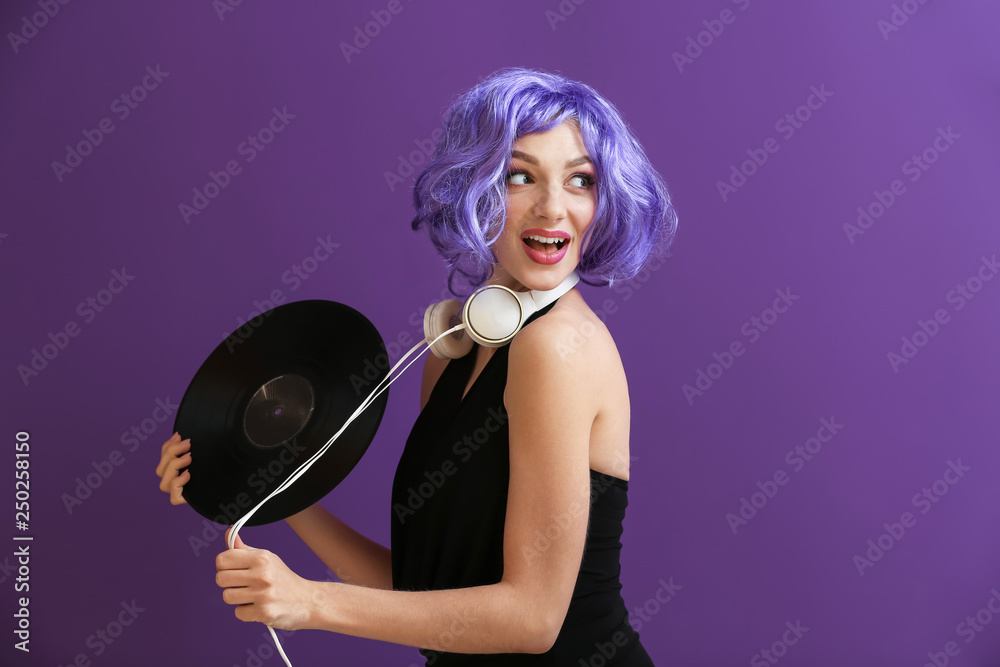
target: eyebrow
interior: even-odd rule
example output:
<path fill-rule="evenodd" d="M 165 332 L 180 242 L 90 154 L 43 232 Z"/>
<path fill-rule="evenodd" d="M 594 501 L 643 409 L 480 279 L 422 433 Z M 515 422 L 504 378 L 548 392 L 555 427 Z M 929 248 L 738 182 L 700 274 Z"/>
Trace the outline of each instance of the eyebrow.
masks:
<path fill-rule="evenodd" d="M 513 150 L 511 153 L 511 158 L 517 158 L 534 165 L 539 165 L 538 159 L 533 156 L 517 150 Z M 566 164 L 567 169 L 593 162 L 589 156 L 584 155 L 568 161 Z"/>

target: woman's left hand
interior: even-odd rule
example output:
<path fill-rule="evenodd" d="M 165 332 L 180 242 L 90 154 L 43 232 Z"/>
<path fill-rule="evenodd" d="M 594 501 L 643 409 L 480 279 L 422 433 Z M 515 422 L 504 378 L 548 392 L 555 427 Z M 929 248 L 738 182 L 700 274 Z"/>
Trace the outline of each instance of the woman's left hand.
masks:
<path fill-rule="evenodd" d="M 306 628 L 311 616 L 311 606 L 320 592 L 314 589 L 322 584 L 301 578 L 289 569 L 278 556 L 269 551 L 246 546 L 237 534 L 235 549 L 230 549 L 218 555 L 216 561 L 217 568 L 216 583 L 223 588 L 223 599 L 227 604 L 238 605 L 235 610 L 236 618 L 246 622 L 260 622 L 277 629 L 294 630 Z"/>

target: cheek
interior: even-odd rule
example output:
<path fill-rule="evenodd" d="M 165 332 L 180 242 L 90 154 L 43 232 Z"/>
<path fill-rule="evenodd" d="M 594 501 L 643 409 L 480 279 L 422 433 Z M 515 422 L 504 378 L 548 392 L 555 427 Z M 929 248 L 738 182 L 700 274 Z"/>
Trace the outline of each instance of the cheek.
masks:
<path fill-rule="evenodd" d="M 587 206 L 578 211 L 578 220 L 589 220 L 586 224 L 579 225 L 577 231 L 578 236 L 582 241 L 590 227 L 592 227 L 595 210 L 596 206 Z M 591 240 L 589 237 L 581 243 L 579 253 L 581 257 L 589 246 Z"/>
<path fill-rule="evenodd" d="M 512 232 L 512 225 L 505 225 L 504 229 L 494 246 L 494 252 L 499 260 L 502 262 L 517 250 L 517 245 L 521 242 Z"/>

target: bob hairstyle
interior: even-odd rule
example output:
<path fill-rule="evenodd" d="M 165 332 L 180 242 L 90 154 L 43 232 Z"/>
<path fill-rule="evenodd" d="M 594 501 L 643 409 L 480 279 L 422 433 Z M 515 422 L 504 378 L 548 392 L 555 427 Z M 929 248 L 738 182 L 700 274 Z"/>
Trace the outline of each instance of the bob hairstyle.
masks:
<path fill-rule="evenodd" d="M 655 250 L 668 248 L 677 229 L 677 216 L 666 187 L 615 107 L 589 86 L 542 70 L 511 67 L 498 70 L 461 95 L 444 114 L 444 131 L 431 158 L 416 180 L 413 198 L 416 214 L 411 224 L 414 231 L 426 225 L 432 242 L 450 267 L 448 289 L 459 296 L 453 284 L 457 272 L 475 289 L 487 280 L 497 259 L 491 245 L 501 233 L 506 218 L 507 180 L 513 143 L 523 135 L 546 132 L 566 121 L 576 124 L 596 172 L 597 204 L 593 220 L 581 241 L 587 252 L 582 253 L 577 269 L 584 283 L 604 287 L 635 276 Z"/>

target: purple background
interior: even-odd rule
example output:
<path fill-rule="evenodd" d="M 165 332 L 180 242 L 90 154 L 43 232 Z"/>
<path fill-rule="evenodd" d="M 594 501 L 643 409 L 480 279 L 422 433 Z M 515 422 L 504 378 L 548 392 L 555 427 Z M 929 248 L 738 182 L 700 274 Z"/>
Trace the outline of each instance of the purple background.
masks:
<path fill-rule="evenodd" d="M 157 399 L 177 402 L 206 354 L 277 288 L 290 300 L 331 299 L 361 309 L 387 340 L 411 345 L 420 334 L 414 315 L 440 296 L 446 271 L 426 237 L 410 231 L 412 168 L 452 98 L 503 65 L 538 66 L 588 83 L 617 105 L 669 185 L 681 220 L 676 243 L 665 265 L 617 288 L 583 291 L 616 337 L 632 390 L 633 460 L 622 560 L 623 589 L 645 645 L 658 665 L 766 664 L 757 653 L 781 640 L 788 621 L 810 628 L 781 661 L 789 665 L 922 665 L 955 641 L 954 665 L 1000 665 L 1000 619 L 984 608 L 1000 581 L 997 427 L 1000 279 L 976 284 L 977 271 L 1000 250 L 1000 236 L 988 197 L 997 191 L 1000 102 L 996 3 L 907 1 L 906 23 L 883 35 L 895 7 L 889 0 L 821 3 L 716 0 L 704 3 L 410 2 L 349 63 L 341 49 L 387 2 L 242 3 L 220 17 L 210 0 L 163 3 L 68 3 L 25 43 L 0 45 L 3 217 L 1 224 L 3 427 L 0 552 L 1 663 L 63 666 L 83 653 L 95 665 L 252 664 L 260 651 L 278 666 L 262 625 L 237 622 L 212 579 L 221 535 L 196 557 L 187 539 L 205 527 L 193 510 L 170 506 L 153 473 L 173 417 L 131 452 L 120 435 L 153 415 Z M 385 420 L 363 461 L 322 504 L 373 539 L 388 545 L 390 480 L 418 406 L 419 372 L 413 369 L 392 388 Z M 20 429 L 31 435 L 31 654 L 13 651 L 13 438 Z M 299 632 L 284 642 L 294 665 L 410 665 L 420 658 L 413 648 L 318 632 Z M 322 580 L 329 573 L 283 523 L 244 531 L 247 543 L 276 551 L 299 575 Z M 187 225 L 177 208 L 232 159 L 243 171 Z M 51 166 L 107 116 L 115 127 L 77 168 L 58 179 Z M 250 163 L 236 148 L 284 106 L 296 118 Z M 81 330 L 27 385 L 17 369 L 71 321 Z M 91 496 L 68 512 L 63 497 L 117 449 L 124 460 Z M 735 535 L 726 518 L 780 470 L 787 481 Z M 888 357 L 941 308 L 949 318 L 908 362 L 893 369 Z M 170 73 L 123 121 L 110 104 L 142 81 L 147 65 Z M 90 322 L 76 309 L 123 268 L 136 278 Z M 770 138 L 779 146 L 745 183 L 723 198 L 718 184 Z M 852 239 L 844 229 L 897 178 L 904 189 L 879 219 Z M 844 426 L 800 471 L 784 457 L 816 434 L 823 417 Z M 340 245 L 295 291 L 281 277 L 313 252 L 318 236 Z M 939 128 L 959 136 L 915 182 L 903 165 L 932 145 Z M 112 645 L 87 639 L 133 600 L 143 610 Z M 790 137 L 775 124 L 808 101 L 813 87 L 833 93 Z M 957 461 L 970 469 L 930 505 L 912 501 Z M 785 288 L 799 298 L 754 341 L 750 329 Z M 36 2 L 5 2 L 0 17 L 5 35 L 40 10 Z M 855 562 L 879 536 L 892 547 L 861 574 Z M 898 540 L 882 534 L 908 510 L 916 520 Z M 701 34 L 702 52 L 679 68 L 673 57 Z M 717 378 L 702 395 L 684 396 L 702 370 Z M 735 340 L 744 345 L 727 369 L 710 366 Z M 970 280 L 979 291 L 960 308 L 950 291 Z M 661 580 L 682 586 L 662 607 Z M 963 624 L 980 611 L 981 631 Z"/>

